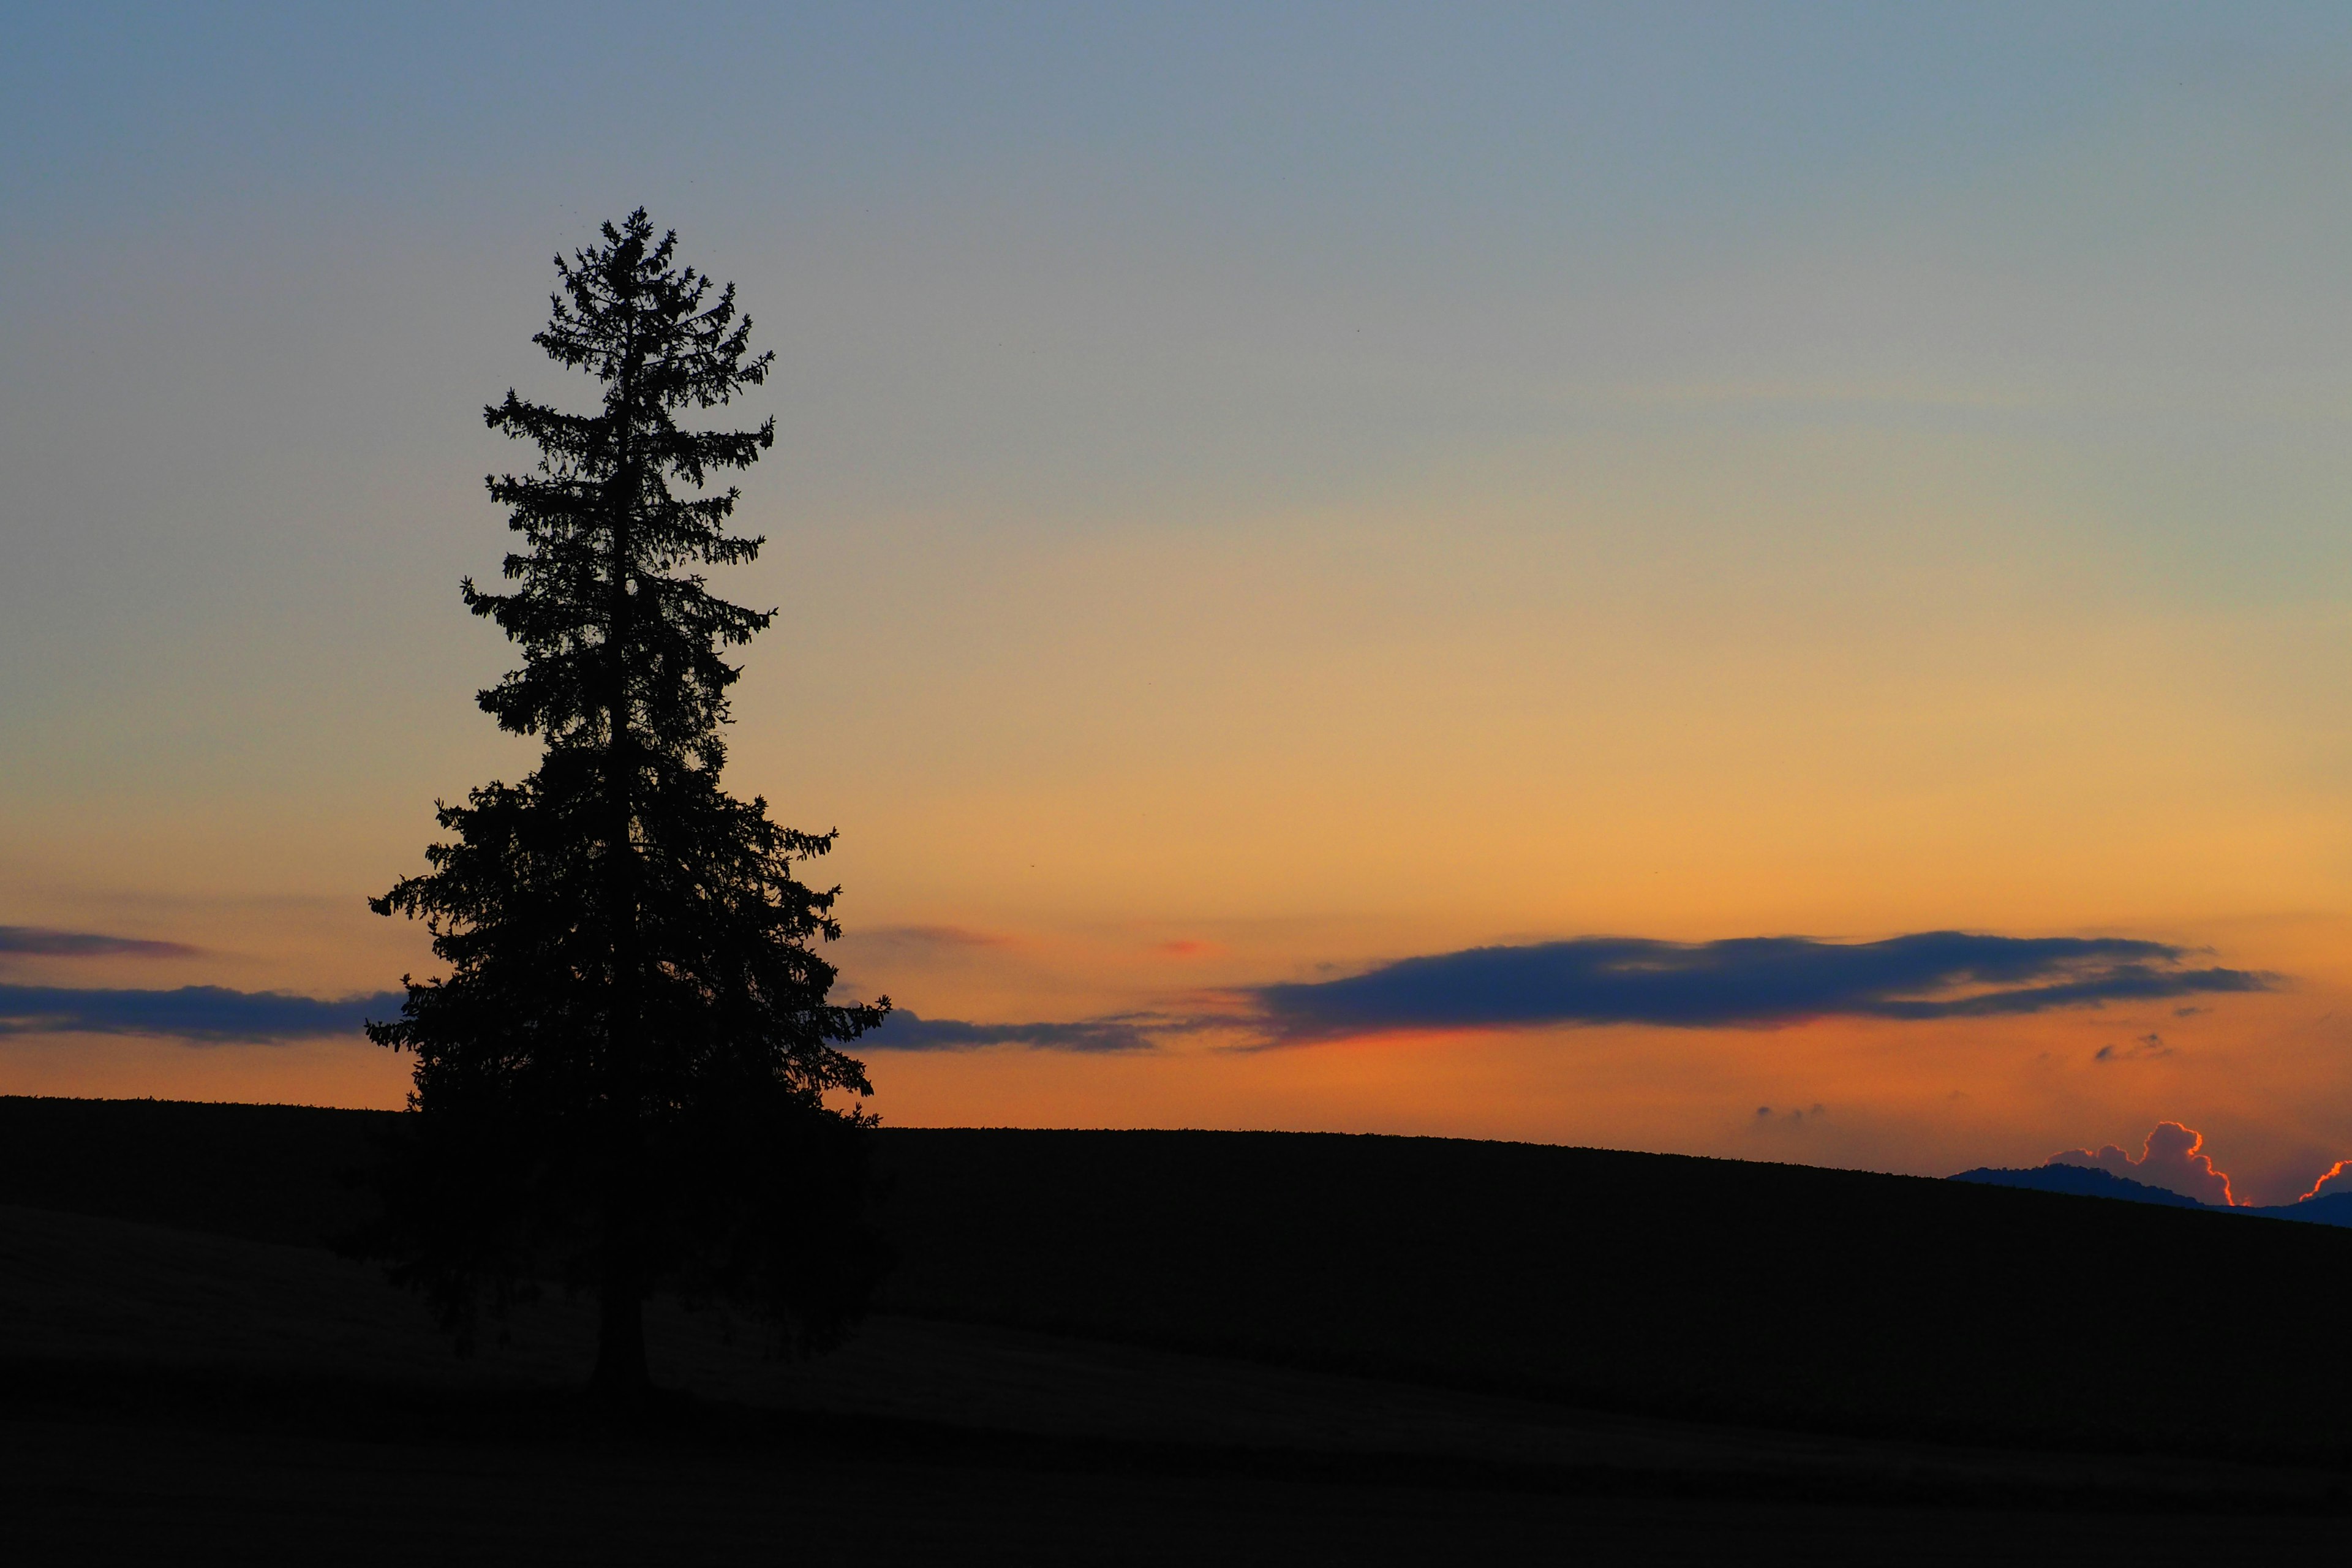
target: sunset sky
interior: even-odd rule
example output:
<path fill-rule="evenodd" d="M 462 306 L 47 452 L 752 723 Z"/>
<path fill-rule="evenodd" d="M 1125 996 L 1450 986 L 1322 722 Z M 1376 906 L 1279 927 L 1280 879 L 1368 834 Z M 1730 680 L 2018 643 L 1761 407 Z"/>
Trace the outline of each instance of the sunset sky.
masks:
<path fill-rule="evenodd" d="M 509 386 L 579 405 L 589 394 L 532 348 L 559 251 L 642 203 L 695 265 L 733 280 L 779 370 L 748 411 L 779 424 L 738 516 L 770 549 L 716 587 L 783 616 L 745 655 L 730 780 L 797 826 L 840 829 L 843 991 L 907 1010 L 866 1055 L 889 1122 L 1307 1128 L 1524 1139 L 1939 1173 L 2195 1130 L 2241 1201 L 2291 1201 L 2352 1147 L 2352 8 L 2116 5 L 510 7 L 11 7 L 0 15 L 0 196 L 10 217 L 0 324 L 0 1092 L 398 1104 L 406 1064 L 358 1037 L 358 1003 L 432 965 L 423 933 L 363 904 L 422 863 L 436 800 L 531 764 L 471 701 L 514 656 L 457 597 L 508 545 L 481 476 L 527 464 L 480 416 Z"/>

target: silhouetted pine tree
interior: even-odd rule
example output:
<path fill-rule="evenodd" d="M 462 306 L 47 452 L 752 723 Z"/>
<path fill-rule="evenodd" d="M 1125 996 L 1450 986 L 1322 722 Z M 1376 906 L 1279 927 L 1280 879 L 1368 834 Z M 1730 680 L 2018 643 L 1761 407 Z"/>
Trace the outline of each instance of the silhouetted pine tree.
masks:
<path fill-rule="evenodd" d="M 773 427 L 702 432 L 677 423 L 763 382 L 772 355 L 746 356 L 751 321 L 737 319 L 734 291 L 674 263 L 675 234 L 656 238 L 642 208 L 565 262 L 540 347 L 602 384 L 602 408 L 583 416 L 509 395 L 486 414 L 489 426 L 540 447 L 537 472 L 487 481 L 525 543 L 503 563 L 508 594 L 463 585 L 464 602 L 521 647 L 523 665 L 478 697 L 501 727 L 544 742 L 540 766 L 519 784 L 489 784 L 438 815 L 449 839 L 428 848 L 428 872 L 404 879 L 371 907 L 427 921 L 448 977 L 408 986 L 401 1017 L 368 1026 L 373 1040 L 415 1054 L 410 1139 L 391 1188 L 390 1247 L 463 1334 L 485 1292 L 499 1301 L 550 1273 L 600 1294 L 602 1325 L 594 1385 L 624 1395 L 647 1387 L 641 1303 L 657 1284 L 761 1309 L 803 1342 L 831 1340 L 864 1303 L 879 1256 L 863 1220 L 863 1115 L 827 1108 L 826 1092 L 871 1093 L 861 1065 L 836 1048 L 878 1023 L 888 1005 L 829 1005 L 835 971 L 810 946 L 838 936 L 834 896 L 796 880 L 794 863 L 826 852 L 834 838 L 784 828 L 720 788 L 729 691 L 740 671 L 719 657 L 772 620 L 710 595 L 697 569 L 751 561 L 762 542 L 724 531 L 738 492 L 701 493 L 714 471 L 747 468 L 772 442 Z"/>

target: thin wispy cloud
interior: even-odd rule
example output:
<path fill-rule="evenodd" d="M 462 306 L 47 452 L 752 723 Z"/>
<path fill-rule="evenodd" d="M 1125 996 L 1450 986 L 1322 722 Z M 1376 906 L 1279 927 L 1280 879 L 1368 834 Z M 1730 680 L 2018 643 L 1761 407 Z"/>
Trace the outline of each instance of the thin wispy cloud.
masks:
<path fill-rule="evenodd" d="M 858 1039 L 859 1048 L 914 1052 L 956 1052 L 1007 1045 L 1084 1054 L 1135 1053 L 1155 1049 L 1155 1035 L 1182 1026 L 1183 1021 L 1149 1014 L 1117 1015 L 1074 1022 L 982 1024 L 951 1019 L 926 1019 L 903 1009 L 894 1009 L 881 1026 Z"/>
<path fill-rule="evenodd" d="M 2160 942 L 2115 938 L 2021 938 L 1937 931 L 1856 944 L 1775 936 L 1686 944 L 1634 938 L 1588 938 L 1519 946 L 1481 948 L 1398 961 L 1349 978 L 1260 986 L 1246 992 L 1272 1045 L 1381 1032 L 1632 1024 L 1680 1028 L 1767 1028 L 1832 1016 L 1916 1020 L 2005 1016 L 2205 994 L 2271 990 L 2278 978 L 2256 972 L 2190 965 L 2189 950 Z"/>
<path fill-rule="evenodd" d="M 0 925 L 0 954 L 70 957 L 124 956 L 152 958 L 179 958 L 197 955 L 201 950 L 182 943 L 28 926 Z"/>
<path fill-rule="evenodd" d="M 861 942 L 900 947 L 943 949 L 989 949 L 1013 946 L 1013 939 L 1008 936 L 958 926 L 917 924 L 866 928 L 854 934 Z"/>
<path fill-rule="evenodd" d="M 400 992 L 341 999 L 323 999 L 276 992 L 245 992 L 206 984 L 163 990 L 74 988 L 0 984 L 0 1037 L 68 1033 L 166 1037 L 198 1044 L 274 1043 L 358 1034 L 365 1018 L 395 1016 L 405 999 Z"/>

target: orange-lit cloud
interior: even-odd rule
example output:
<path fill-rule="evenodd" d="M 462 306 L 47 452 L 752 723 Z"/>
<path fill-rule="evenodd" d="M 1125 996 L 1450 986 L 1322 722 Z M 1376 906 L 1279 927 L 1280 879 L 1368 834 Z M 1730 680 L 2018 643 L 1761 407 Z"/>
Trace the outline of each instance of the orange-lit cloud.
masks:
<path fill-rule="evenodd" d="M 2317 1179 L 2310 1190 L 2297 1198 L 2299 1203 L 2321 1196 L 2335 1184 L 2334 1193 L 2352 1192 L 2352 1179 L 2347 1179 L 2347 1173 L 2352 1173 L 2352 1161 L 2339 1160 Z"/>
<path fill-rule="evenodd" d="M 2095 1151 L 2083 1148 L 2053 1153 L 2048 1163 L 2074 1165 L 2105 1170 L 2113 1174 L 2223 1207 L 2234 1205 L 2229 1175 L 2215 1167 L 2210 1156 L 2203 1152 L 2203 1135 L 2175 1121 L 2160 1121 L 2148 1135 L 2140 1156 L 2135 1159 L 2112 1143 Z"/>

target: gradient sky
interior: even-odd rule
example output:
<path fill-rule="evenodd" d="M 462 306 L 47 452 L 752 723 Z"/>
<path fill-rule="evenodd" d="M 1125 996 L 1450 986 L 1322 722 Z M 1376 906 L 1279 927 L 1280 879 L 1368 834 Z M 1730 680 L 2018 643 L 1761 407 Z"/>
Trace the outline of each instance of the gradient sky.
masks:
<path fill-rule="evenodd" d="M 532 347 L 557 251 L 640 202 L 742 297 L 781 369 L 752 410 L 780 421 L 740 515 L 774 542 L 728 591 L 785 616 L 747 655 L 731 779 L 798 826 L 839 828 L 848 989 L 892 995 L 934 1031 L 869 1057 L 888 1121 L 1328 1128 L 1501 1136 L 1939 1173 L 2196 1128 L 2242 1199 L 2291 1199 L 2352 1143 L 2352 12 L 2340 5 L 1217 7 L 0 7 L 0 188 L 13 243 L 0 279 L 0 1090 L 397 1103 L 402 1060 L 249 998 L 220 1028 L 103 1013 L 108 994 L 197 985 L 341 1002 L 430 966 L 421 933 L 362 905 L 420 862 L 435 798 L 530 764 L 469 700 L 511 658 L 455 595 L 507 542 L 479 477 L 522 461 L 479 417 L 509 386 L 578 401 Z M 2158 943 L 2157 971 L 2258 976 L 2239 989 L 2115 987 L 2072 1005 L 1907 1016 L 1876 1000 L 1677 1025 L 1553 1002 L 1500 1024 L 1425 1008 L 1307 1037 L 1260 1026 L 1277 1001 L 1402 961 L 1605 936 L 1681 945 L 1790 935 L 1852 944 L 1928 932 Z"/>

